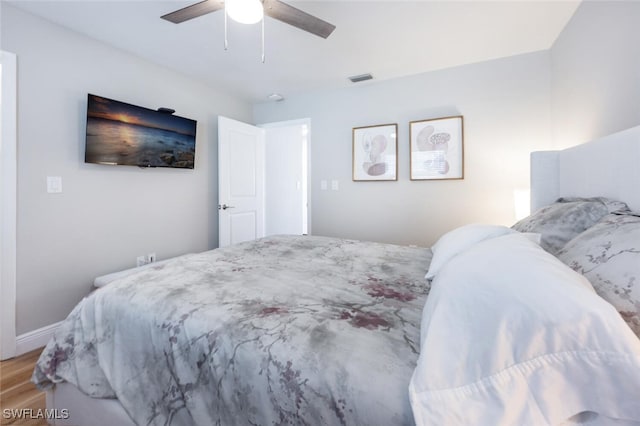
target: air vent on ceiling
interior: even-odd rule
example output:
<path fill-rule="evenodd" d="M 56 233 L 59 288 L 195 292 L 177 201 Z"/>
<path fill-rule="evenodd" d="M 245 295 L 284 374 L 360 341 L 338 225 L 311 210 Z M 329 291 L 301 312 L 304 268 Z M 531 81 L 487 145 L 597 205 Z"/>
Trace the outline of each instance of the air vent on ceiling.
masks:
<path fill-rule="evenodd" d="M 349 80 L 354 83 L 355 83 L 372 79 L 373 78 L 371 74 L 367 73 L 368 74 L 363 74 L 349 77 Z"/>

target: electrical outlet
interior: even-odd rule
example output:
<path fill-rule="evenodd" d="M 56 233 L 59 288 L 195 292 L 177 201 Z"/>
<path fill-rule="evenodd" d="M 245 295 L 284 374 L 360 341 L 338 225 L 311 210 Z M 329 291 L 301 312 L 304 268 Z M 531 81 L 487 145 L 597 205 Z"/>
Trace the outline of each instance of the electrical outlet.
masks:
<path fill-rule="evenodd" d="M 147 262 L 146 258 L 143 254 L 142 256 L 138 256 L 136 259 L 136 266 L 139 267 L 145 265 Z"/>
<path fill-rule="evenodd" d="M 152 263 L 156 261 L 156 253 L 149 253 L 146 258 L 147 263 Z"/>

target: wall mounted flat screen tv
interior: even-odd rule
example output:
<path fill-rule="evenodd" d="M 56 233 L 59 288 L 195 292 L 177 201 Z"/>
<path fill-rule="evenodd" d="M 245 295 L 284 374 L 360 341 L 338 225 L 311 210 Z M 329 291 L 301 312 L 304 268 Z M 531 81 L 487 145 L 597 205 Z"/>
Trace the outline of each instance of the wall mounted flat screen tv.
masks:
<path fill-rule="evenodd" d="M 114 165 L 128 165 L 146 167 L 194 168 L 195 150 L 196 121 L 167 113 L 153 110 L 90 94 L 88 98 L 87 116 L 85 162 Z"/>

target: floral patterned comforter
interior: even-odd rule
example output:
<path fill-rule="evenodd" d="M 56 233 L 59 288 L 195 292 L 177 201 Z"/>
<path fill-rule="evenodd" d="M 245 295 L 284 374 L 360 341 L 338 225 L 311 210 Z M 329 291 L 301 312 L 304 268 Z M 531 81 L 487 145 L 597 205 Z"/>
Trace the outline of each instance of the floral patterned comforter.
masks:
<path fill-rule="evenodd" d="M 117 398 L 137 425 L 413 425 L 407 387 L 418 357 L 421 313 L 430 287 L 424 278 L 431 255 L 431 250 L 320 237 L 276 236 L 177 259 L 120 279 L 92 293 L 78 304 L 46 347 L 37 364 L 32 379 L 41 389 L 62 381 L 70 382 L 88 395 L 99 398 Z"/>

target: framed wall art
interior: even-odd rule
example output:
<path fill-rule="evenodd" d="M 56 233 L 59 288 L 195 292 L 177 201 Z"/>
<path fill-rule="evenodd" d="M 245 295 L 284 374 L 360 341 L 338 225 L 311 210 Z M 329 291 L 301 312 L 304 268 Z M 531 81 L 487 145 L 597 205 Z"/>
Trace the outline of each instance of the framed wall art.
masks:
<path fill-rule="evenodd" d="M 410 180 L 432 180 L 463 179 L 464 154 L 463 149 L 463 116 L 458 116 L 448 117 L 415 121 L 410 122 Z"/>
<path fill-rule="evenodd" d="M 397 180 L 397 124 L 386 124 L 384 125 L 378 125 L 353 128 L 352 136 L 353 176 L 353 181 L 393 181 Z"/>

